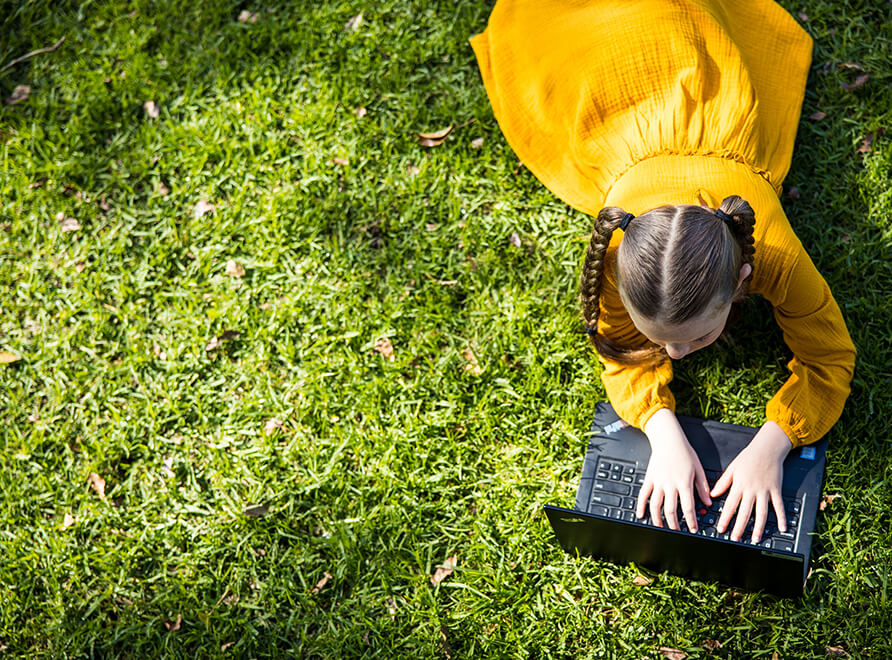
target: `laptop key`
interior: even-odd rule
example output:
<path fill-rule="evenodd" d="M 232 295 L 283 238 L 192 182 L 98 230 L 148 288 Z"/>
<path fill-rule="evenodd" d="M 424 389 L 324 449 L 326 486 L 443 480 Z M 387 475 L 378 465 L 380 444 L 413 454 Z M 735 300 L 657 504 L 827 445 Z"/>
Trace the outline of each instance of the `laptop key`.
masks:
<path fill-rule="evenodd" d="M 637 504 L 637 500 L 632 497 L 627 497 L 623 499 L 622 507 L 626 509 L 635 509 Z"/>
<path fill-rule="evenodd" d="M 774 539 L 771 544 L 772 549 L 791 552 L 793 551 L 793 544 L 792 542 L 780 539 Z"/>
<path fill-rule="evenodd" d="M 599 505 L 595 505 L 590 507 L 589 512 L 594 515 L 598 515 L 607 517 L 609 513 L 608 507 Z"/>
<path fill-rule="evenodd" d="M 623 512 L 623 520 L 628 521 L 626 522 L 631 522 L 636 520 L 635 512 L 630 510 L 627 510 Z"/>
<path fill-rule="evenodd" d="M 604 470 L 599 470 L 597 474 L 598 478 L 605 479 L 609 478 L 609 472 L 608 472 Z"/>
<path fill-rule="evenodd" d="M 630 495 L 630 487 L 627 485 L 610 482 L 595 482 L 595 490 L 596 490 L 623 495 Z"/>
<path fill-rule="evenodd" d="M 622 505 L 622 499 L 619 495 L 615 495 L 606 493 L 593 493 L 592 498 L 592 504 L 597 504 L 614 507 Z"/>
<path fill-rule="evenodd" d="M 610 512 L 610 517 L 614 519 L 622 519 L 624 513 L 622 509 L 612 509 Z"/>

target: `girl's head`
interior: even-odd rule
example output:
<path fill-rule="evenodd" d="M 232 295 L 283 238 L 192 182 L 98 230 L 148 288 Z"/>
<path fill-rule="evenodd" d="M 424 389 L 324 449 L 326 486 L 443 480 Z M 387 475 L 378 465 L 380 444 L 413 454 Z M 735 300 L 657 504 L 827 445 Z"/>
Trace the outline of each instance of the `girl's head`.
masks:
<path fill-rule="evenodd" d="M 723 199 L 720 210 L 732 219 L 725 222 L 710 209 L 698 206 L 664 206 L 646 212 L 629 223 L 616 254 L 616 276 L 621 300 L 638 330 L 673 358 L 678 358 L 712 343 L 722 332 L 732 303 L 744 296 L 751 276 L 754 251 L 753 230 L 755 219 L 751 206 L 736 195 Z M 617 345 L 598 332 L 599 300 L 605 253 L 611 237 L 626 213 L 617 207 L 606 207 L 597 216 L 582 272 L 581 291 L 584 320 L 596 350 L 604 356 L 620 362 L 632 363 L 655 358 L 660 351 L 655 347 L 625 347 Z"/>

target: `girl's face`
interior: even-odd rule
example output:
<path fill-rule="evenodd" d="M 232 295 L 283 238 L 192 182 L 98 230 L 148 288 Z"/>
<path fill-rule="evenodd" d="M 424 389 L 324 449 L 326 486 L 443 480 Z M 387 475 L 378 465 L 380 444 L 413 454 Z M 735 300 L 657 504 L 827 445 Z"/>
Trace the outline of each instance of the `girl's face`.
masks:
<path fill-rule="evenodd" d="M 680 359 L 693 352 L 710 345 L 720 336 L 725 326 L 731 307 L 731 301 L 711 305 L 701 314 L 680 324 L 667 324 L 641 317 L 630 305 L 626 308 L 636 328 L 652 342 L 665 349 L 671 359 Z M 744 264 L 739 271 L 738 292 L 744 280 L 752 273 L 752 267 L 748 264 Z"/>
<path fill-rule="evenodd" d="M 633 310 L 629 310 L 630 317 L 637 328 L 652 342 L 665 349 L 671 359 L 680 359 L 693 352 L 711 344 L 719 337 L 725 326 L 731 306 L 730 302 L 726 304 L 711 308 L 708 312 L 680 324 L 662 324 L 656 321 L 640 317 Z"/>

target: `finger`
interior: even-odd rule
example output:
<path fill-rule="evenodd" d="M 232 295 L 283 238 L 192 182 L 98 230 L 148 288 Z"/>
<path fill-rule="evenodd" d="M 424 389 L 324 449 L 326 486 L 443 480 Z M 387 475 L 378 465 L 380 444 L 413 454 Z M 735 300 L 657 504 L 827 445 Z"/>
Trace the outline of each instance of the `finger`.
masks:
<path fill-rule="evenodd" d="M 731 536 L 731 540 L 736 541 L 740 541 L 751 516 L 754 502 L 752 496 L 748 496 L 742 500 L 738 511 L 734 527 Z"/>
<path fill-rule="evenodd" d="M 721 476 L 709 494 L 713 497 L 717 497 L 723 494 L 731 484 L 733 480 L 730 471 L 726 470 Z"/>
<path fill-rule="evenodd" d="M 756 500 L 753 530 L 751 540 L 754 544 L 759 542 L 765 527 L 768 511 L 769 498 L 764 495 L 760 495 Z"/>
<path fill-rule="evenodd" d="M 708 482 L 704 471 L 703 470 L 702 466 L 698 465 L 695 472 L 695 484 L 699 498 L 702 502 L 708 506 L 712 504 L 712 500 L 710 495 Z"/>
<path fill-rule="evenodd" d="M 650 509 L 651 523 L 658 527 L 663 527 L 660 512 L 660 508 L 662 504 L 664 495 L 662 489 L 655 489 L 650 499 Z"/>
<path fill-rule="evenodd" d="M 664 511 L 667 522 L 670 528 L 674 530 L 679 530 L 679 526 L 677 518 L 678 495 L 674 490 L 669 492 L 664 501 Z"/>
<path fill-rule="evenodd" d="M 689 531 L 696 533 L 697 531 L 697 522 L 693 495 L 693 491 L 690 489 L 685 489 L 680 495 L 682 512 L 688 527 Z"/>
<path fill-rule="evenodd" d="M 638 497 L 636 512 L 636 517 L 640 519 L 644 517 L 647 502 L 650 495 L 653 490 L 653 481 L 646 477 Z"/>
<path fill-rule="evenodd" d="M 724 533 L 726 530 L 737 508 L 741 498 L 740 492 L 732 489 L 725 502 L 717 527 L 718 533 Z"/>
<path fill-rule="evenodd" d="M 771 491 L 771 499 L 776 515 L 778 523 L 778 528 L 785 533 L 787 530 L 787 525 L 783 500 L 779 491 Z"/>

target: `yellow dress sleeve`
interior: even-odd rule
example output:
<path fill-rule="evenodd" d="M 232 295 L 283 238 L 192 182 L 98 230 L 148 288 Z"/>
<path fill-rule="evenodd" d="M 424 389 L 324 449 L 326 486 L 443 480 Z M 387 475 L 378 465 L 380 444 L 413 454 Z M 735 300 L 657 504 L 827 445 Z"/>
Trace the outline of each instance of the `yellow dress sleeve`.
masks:
<path fill-rule="evenodd" d="M 841 312 L 828 286 L 800 244 L 798 253 L 793 254 L 783 267 L 788 276 L 774 278 L 775 286 L 764 291 L 762 295 L 774 305 L 774 316 L 794 357 L 787 365 L 792 374 L 766 406 L 766 418 L 780 425 L 795 446 L 812 443 L 821 438 L 839 418 L 850 391 L 850 383 L 853 376 L 856 351 L 845 325 Z"/>

